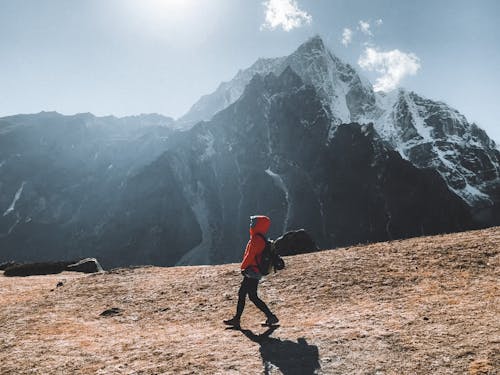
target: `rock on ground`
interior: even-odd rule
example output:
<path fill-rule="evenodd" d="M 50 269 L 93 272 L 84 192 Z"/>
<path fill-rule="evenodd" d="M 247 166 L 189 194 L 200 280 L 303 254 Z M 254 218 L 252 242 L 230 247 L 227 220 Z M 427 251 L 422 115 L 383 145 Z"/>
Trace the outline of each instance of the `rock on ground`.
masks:
<path fill-rule="evenodd" d="M 66 269 L 69 271 L 88 273 L 102 272 L 104 270 L 103 269 L 99 263 L 96 258 L 86 258 L 76 263 L 68 265 Z"/>

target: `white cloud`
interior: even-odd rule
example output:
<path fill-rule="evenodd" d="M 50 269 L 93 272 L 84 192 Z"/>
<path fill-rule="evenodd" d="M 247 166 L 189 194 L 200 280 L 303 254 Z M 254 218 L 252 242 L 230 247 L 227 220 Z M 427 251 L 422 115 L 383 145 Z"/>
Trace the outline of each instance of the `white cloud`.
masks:
<path fill-rule="evenodd" d="M 415 54 L 402 52 L 397 49 L 385 52 L 380 51 L 368 46 L 358 60 L 359 66 L 368 71 L 375 71 L 382 75 L 376 79 L 374 87 L 375 91 L 390 91 L 396 88 L 402 79 L 407 76 L 416 74 L 420 67 L 420 60 Z"/>
<path fill-rule="evenodd" d="M 373 35 L 370 29 L 370 23 L 365 21 L 360 20 L 359 23 L 359 28 L 361 32 L 369 36 L 371 36 Z"/>
<path fill-rule="evenodd" d="M 268 0 L 263 3 L 265 7 L 265 21 L 261 28 L 261 29 L 265 28 L 273 30 L 279 27 L 286 31 L 289 31 L 302 25 L 311 23 L 312 19 L 311 15 L 299 8 L 297 2 L 294 0 Z"/>
<path fill-rule="evenodd" d="M 348 28 L 344 28 L 343 30 L 342 37 L 342 43 L 344 46 L 348 46 L 351 43 L 353 34 L 352 30 Z"/>
<path fill-rule="evenodd" d="M 376 26 L 381 26 L 383 24 L 383 20 L 381 19 L 377 19 L 375 22 Z"/>

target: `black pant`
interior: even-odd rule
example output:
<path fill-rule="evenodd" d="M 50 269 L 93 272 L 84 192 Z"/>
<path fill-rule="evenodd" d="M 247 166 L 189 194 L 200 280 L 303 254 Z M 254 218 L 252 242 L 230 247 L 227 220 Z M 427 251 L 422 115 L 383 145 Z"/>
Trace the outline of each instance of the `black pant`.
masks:
<path fill-rule="evenodd" d="M 238 300 L 236 318 L 240 318 L 243 312 L 245 304 L 246 296 L 248 294 L 250 300 L 268 317 L 273 315 L 267 306 L 257 295 L 257 289 L 259 280 L 246 277 L 244 277 L 239 290 L 238 295 Z"/>

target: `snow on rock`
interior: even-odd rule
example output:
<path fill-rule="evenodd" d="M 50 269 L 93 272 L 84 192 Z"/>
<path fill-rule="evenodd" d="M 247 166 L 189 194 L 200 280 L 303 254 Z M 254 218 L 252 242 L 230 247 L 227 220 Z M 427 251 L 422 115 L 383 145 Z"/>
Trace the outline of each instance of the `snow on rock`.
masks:
<path fill-rule="evenodd" d="M 194 193 L 192 190 L 185 187 L 184 192 L 188 196 L 191 203 L 191 207 L 200 226 L 202 233 L 202 242 L 185 254 L 176 264 L 176 266 L 185 265 L 206 265 L 211 263 L 210 258 L 210 250 L 213 242 L 212 235 L 213 230 L 210 224 L 209 215 L 209 210 L 207 206 L 207 200 L 203 197 L 205 190 L 202 184 L 198 182 L 197 191 L 198 189 L 198 194 Z"/>
<path fill-rule="evenodd" d="M 360 123 L 373 122 L 377 133 L 405 158 L 420 168 L 432 168 L 438 171 L 447 182 L 450 188 L 470 205 L 482 204 L 480 202 L 490 202 L 490 198 L 484 191 L 492 181 L 481 181 L 477 175 L 493 169 L 493 175 L 500 176 L 500 166 L 494 154 L 493 142 L 474 124 L 470 124 L 464 116 L 444 103 L 430 100 L 403 89 L 399 89 L 389 93 L 377 93 L 377 104 L 378 110 L 361 119 Z M 487 166 L 482 159 L 488 160 Z"/>
<path fill-rule="evenodd" d="M 11 226 L 10 226 L 6 234 L 0 234 L 0 238 L 5 237 L 11 234 L 15 227 L 19 224 L 21 220 L 18 214 L 15 221 Z"/>
<path fill-rule="evenodd" d="M 216 153 L 214 147 L 214 142 L 215 140 L 213 134 L 210 132 L 206 132 L 208 133 L 198 135 L 198 139 L 205 145 L 205 149 L 204 152 L 200 157 L 202 161 L 204 161 L 210 159 Z"/>
<path fill-rule="evenodd" d="M 23 191 L 24 187 L 26 183 L 24 180 L 21 185 L 15 194 L 15 195 L 10 205 L 3 214 L 3 216 L 6 216 L 10 214 L 10 213 L 14 211 L 16 203 L 20 198 Z"/>
<path fill-rule="evenodd" d="M 291 204 L 290 197 L 288 189 L 280 175 L 274 172 L 269 168 L 264 171 L 273 179 L 273 180 L 276 185 L 277 186 L 283 191 L 285 195 L 285 199 L 287 206 L 284 223 L 283 226 L 283 233 L 287 232 L 290 215 L 291 209 Z"/>
<path fill-rule="evenodd" d="M 490 197 L 475 187 L 474 187 L 467 183 L 465 187 L 461 189 L 450 189 L 452 190 L 458 195 L 465 199 L 465 201 L 472 203 L 486 201 L 490 201 Z"/>

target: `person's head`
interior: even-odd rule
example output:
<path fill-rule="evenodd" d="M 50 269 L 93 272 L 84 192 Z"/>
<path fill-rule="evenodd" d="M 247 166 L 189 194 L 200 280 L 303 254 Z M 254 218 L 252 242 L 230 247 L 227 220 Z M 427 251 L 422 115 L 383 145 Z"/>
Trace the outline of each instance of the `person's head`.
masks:
<path fill-rule="evenodd" d="M 266 234 L 269 229 L 271 222 L 270 218 L 266 216 L 262 215 L 255 215 L 250 217 L 250 234 L 253 235 L 257 233 L 264 234 Z"/>

